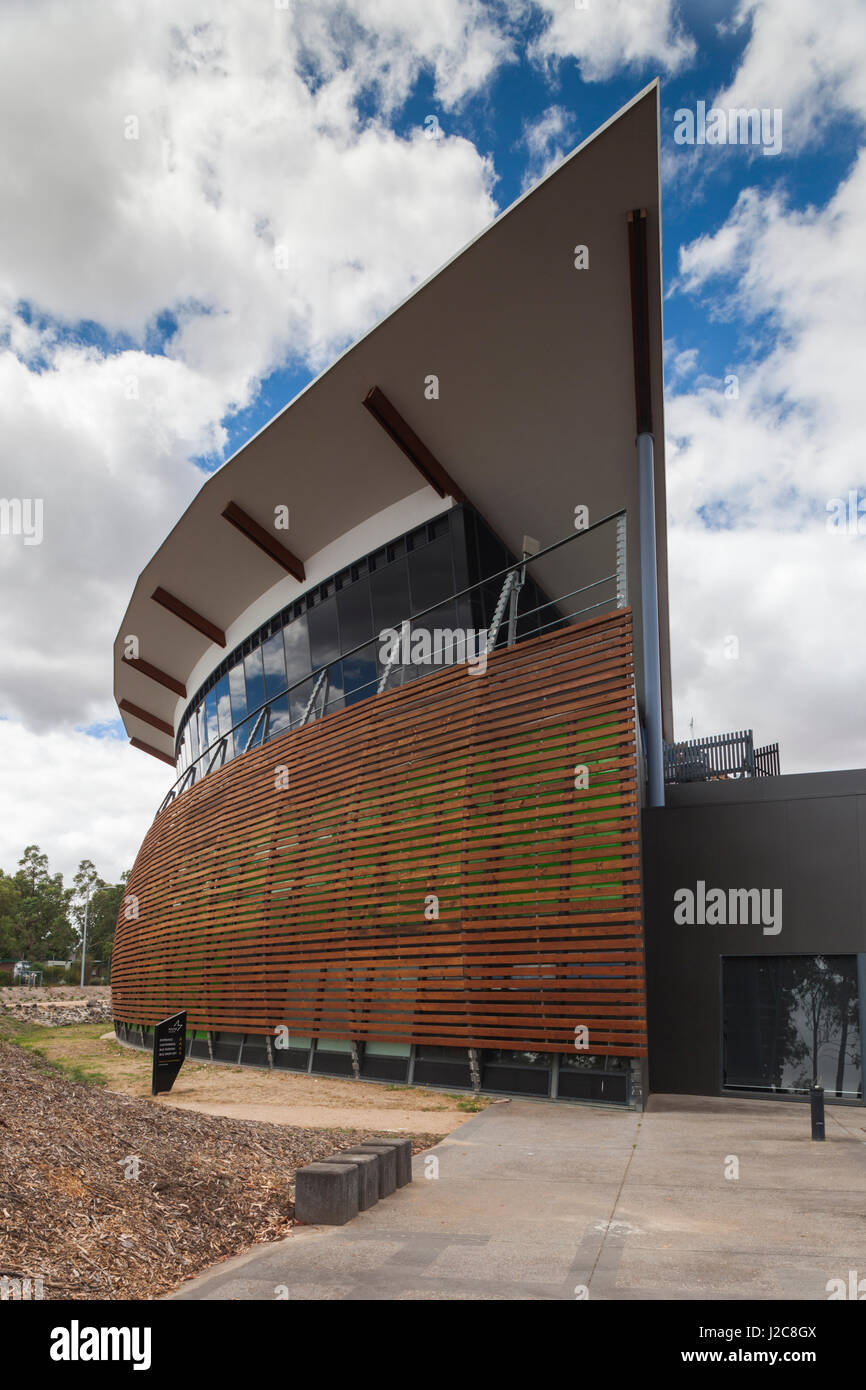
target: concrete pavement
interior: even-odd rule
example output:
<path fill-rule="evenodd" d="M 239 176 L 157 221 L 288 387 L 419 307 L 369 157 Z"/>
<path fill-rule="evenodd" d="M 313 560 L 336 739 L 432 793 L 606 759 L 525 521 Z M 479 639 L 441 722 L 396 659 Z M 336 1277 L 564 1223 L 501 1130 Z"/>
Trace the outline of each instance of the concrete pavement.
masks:
<path fill-rule="evenodd" d="M 808 1105 L 680 1097 L 653 1097 L 646 1114 L 523 1100 L 492 1106 L 413 1162 L 413 1182 L 342 1228 L 296 1228 L 290 1237 L 232 1259 L 197 1278 L 170 1297 L 183 1299 L 414 1300 L 827 1299 L 827 1280 L 866 1274 L 866 1111 L 852 1107 L 827 1107 L 827 1143 L 811 1143 Z"/>

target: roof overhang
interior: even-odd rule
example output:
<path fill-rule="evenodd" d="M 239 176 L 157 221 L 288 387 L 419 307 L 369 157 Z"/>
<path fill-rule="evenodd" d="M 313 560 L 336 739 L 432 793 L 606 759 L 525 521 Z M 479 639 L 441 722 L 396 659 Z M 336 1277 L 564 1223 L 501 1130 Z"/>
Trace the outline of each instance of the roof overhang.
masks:
<path fill-rule="evenodd" d="M 546 546 L 573 530 L 575 506 L 588 506 L 591 522 L 625 507 L 636 518 L 635 388 L 630 297 L 628 213 L 646 208 L 649 275 L 650 375 L 654 406 L 657 534 L 663 701 L 667 731 L 671 731 L 664 458 L 658 84 L 652 83 L 303 391 L 207 481 L 139 578 L 115 643 L 115 693 L 128 734 L 150 749 L 173 757 L 173 740 L 158 723 L 174 726 L 193 690 L 188 679 L 212 652 L 211 669 L 226 653 L 213 634 L 224 636 L 274 583 L 290 574 L 299 594 L 319 552 L 375 515 L 425 489 L 432 504 L 448 485 L 468 496 L 515 554 L 527 534 Z M 376 386 L 441 469 L 440 475 L 406 449 L 369 405 Z M 567 546 L 540 561 L 532 573 L 552 596 L 574 588 L 574 546 Z M 628 530 L 629 599 L 635 612 L 638 690 L 641 686 L 638 526 Z M 124 660 L 127 638 L 137 638 L 139 665 Z M 588 268 L 575 268 L 575 247 L 588 248 Z M 431 374 L 438 378 L 438 399 L 429 399 L 424 386 Z M 249 520 L 285 552 L 269 552 Z M 279 510 L 287 509 L 288 529 L 274 529 Z"/>

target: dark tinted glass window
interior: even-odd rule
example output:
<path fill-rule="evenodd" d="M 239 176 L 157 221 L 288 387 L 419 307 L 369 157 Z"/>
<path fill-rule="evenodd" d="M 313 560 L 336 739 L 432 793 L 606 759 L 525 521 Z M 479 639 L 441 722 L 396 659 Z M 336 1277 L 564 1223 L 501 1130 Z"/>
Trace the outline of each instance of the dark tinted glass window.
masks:
<path fill-rule="evenodd" d="M 331 598 L 311 609 L 307 615 L 313 669 L 317 669 L 335 659 L 340 653 L 338 636 L 336 599 Z"/>
<path fill-rule="evenodd" d="M 244 664 L 246 680 L 248 710 L 252 713 L 264 703 L 265 697 L 265 686 L 262 653 L 260 647 L 244 657 Z"/>
<path fill-rule="evenodd" d="M 375 634 L 377 635 L 385 629 L 398 629 L 402 621 L 410 615 L 410 606 L 408 573 L 405 559 L 401 559 L 376 570 L 370 579 Z"/>
<path fill-rule="evenodd" d="M 453 577 L 450 536 L 444 536 L 411 552 L 408 557 L 412 612 L 417 614 L 453 595 L 455 588 Z"/>
<path fill-rule="evenodd" d="M 337 604 L 341 650 L 347 652 L 370 639 L 373 635 L 373 621 L 370 594 L 369 580 L 365 577 L 340 590 L 337 596 Z"/>
<path fill-rule="evenodd" d="M 262 645 L 262 650 L 266 692 L 269 699 L 284 692 L 286 688 L 286 672 L 283 636 L 282 631 L 278 631 Z"/>
<path fill-rule="evenodd" d="M 480 519 L 476 517 L 476 523 L 477 551 L 476 555 L 477 575 L 478 581 L 499 573 L 507 565 L 509 557 L 504 547 Z"/>
<path fill-rule="evenodd" d="M 727 1088 L 775 1092 L 806 1093 L 815 1077 L 828 1096 L 859 1098 L 862 1092 L 856 956 L 791 956 L 730 958 L 723 960 L 724 1040 L 724 1084 Z"/>
<path fill-rule="evenodd" d="M 342 666 L 346 704 L 354 703 L 375 693 L 377 680 L 376 644 L 371 644 L 354 655 L 343 659 Z"/>
<path fill-rule="evenodd" d="M 341 663 L 339 661 L 332 664 L 328 669 L 328 685 L 324 713 L 330 713 L 344 707 L 343 691 L 344 685 Z M 321 709 L 321 702 L 317 700 L 316 709 Z"/>
<path fill-rule="evenodd" d="M 297 727 L 302 719 L 314 690 L 316 678 L 311 676 L 299 686 L 292 691 L 289 697 L 291 720 L 293 726 Z M 320 703 L 320 696 L 317 700 L 317 708 Z"/>
<path fill-rule="evenodd" d="M 311 666 L 307 616 L 303 615 L 286 626 L 283 630 L 288 685 L 292 686 L 310 672 Z"/>

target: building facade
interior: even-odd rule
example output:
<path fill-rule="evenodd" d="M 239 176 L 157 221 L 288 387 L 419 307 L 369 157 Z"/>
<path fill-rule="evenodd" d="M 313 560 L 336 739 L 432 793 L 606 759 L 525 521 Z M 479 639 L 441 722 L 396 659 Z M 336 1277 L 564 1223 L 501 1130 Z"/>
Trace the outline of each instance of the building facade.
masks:
<path fill-rule="evenodd" d="M 823 934 L 809 910 L 835 893 L 838 866 L 827 837 L 857 837 L 866 786 L 805 793 L 778 772 L 772 751 L 752 748 L 720 771 L 717 746 L 673 747 L 666 556 L 657 84 L 650 86 L 305 390 L 209 480 L 139 578 L 115 645 L 115 692 L 132 744 L 173 766 L 174 779 L 136 858 L 117 928 L 111 980 L 117 1037 L 147 1047 L 155 1023 L 186 1008 L 195 1058 L 350 1077 L 640 1107 L 649 1090 L 803 1096 L 814 1068 L 842 1100 L 862 1101 L 859 947 L 866 949 L 859 870 L 844 870 L 850 902 Z M 756 917 L 742 926 L 707 924 L 707 884 L 729 893 Z M 784 831 L 795 823 L 815 832 L 810 879 Z M 775 888 L 801 908 L 774 931 Z"/>

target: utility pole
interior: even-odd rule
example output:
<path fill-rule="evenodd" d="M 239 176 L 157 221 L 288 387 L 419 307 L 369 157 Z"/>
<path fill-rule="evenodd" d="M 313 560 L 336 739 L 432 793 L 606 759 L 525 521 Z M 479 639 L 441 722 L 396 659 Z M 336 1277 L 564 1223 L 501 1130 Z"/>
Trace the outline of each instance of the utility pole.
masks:
<path fill-rule="evenodd" d="M 90 890 L 89 888 L 85 902 L 84 931 L 82 946 L 81 977 L 81 988 L 84 988 L 85 978 L 85 965 L 88 915 L 90 896 Z"/>

